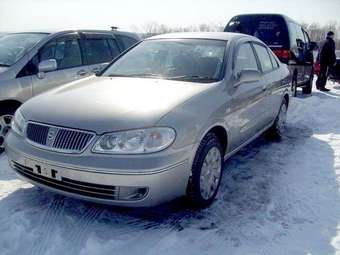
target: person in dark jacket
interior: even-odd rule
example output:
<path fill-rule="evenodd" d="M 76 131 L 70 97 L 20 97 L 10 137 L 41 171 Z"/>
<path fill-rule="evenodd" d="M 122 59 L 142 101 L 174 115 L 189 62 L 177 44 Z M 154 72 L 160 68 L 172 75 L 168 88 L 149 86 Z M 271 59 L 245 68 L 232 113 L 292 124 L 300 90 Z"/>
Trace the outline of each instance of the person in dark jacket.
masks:
<path fill-rule="evenodd" d="M 318 90 L 323 91 L 329 91 L 329 89 L 325 88 L 325 87 L 327 80 L 329 68 L 333 66 L 336 62 L 335 47 L 334 37 L 334 33 L 330 30 L 327 34 L 326 40 L 322 43 L 319 51 L 318 58 L 320 65 L 320 71 L 316 84 Z"/>

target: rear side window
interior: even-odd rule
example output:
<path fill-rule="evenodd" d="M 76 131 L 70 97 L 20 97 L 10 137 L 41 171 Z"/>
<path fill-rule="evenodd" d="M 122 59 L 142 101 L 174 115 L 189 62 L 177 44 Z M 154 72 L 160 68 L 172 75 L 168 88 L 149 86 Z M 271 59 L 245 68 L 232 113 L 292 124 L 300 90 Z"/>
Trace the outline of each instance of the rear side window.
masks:
<path fill-rule="evenodd" d="M 272 52 L 273 51 L 268 50 L 269 55 L 272 62 L 272 64 L 274 68 L 275 69 L 279 67 L 279 65 L 277 61 Z"/>
<path fill-rule="evenodd" d="M 113 55 L 112 50 L 114 48 L 109 46 L 113 44 L 109 42 L 109 39 L 103 38 L 89 38 L 85 40 L 85 50 L 86 54 L 87 62 L 89 65 L 109 62 L 113 59 Z"/>
<path fill-rule="evenodd" d="M 242 16 L 237 16 L 232 19 L 225 28 L 224 32 L 235 32 L 242 33 L 254 36 L 265 42 L 268 46 L 273 47 L 280 47 L 289 48 L 289 39 L 287 27 L 285 20 L 282 17 L 274 15 L 240 15 Z"/>
<path fill-rule="evenodd" d="M 111 51 L 112 59 L 116 58 L 120 53 L 120 49 L 119 48 L 116 41 L 112 39 L 108 39 L 109 46 Z"/>
<path fill-rule="evenodd" d="M 272 62 L 270 58 L 269 54 L 266 47 L 265 49 L 265 47 L 258 44 L 254 44 L 254 47 L 260 62 L 262 69 L 263 72 L 268 72 L 274 69 L 273 68 Z"/>
<path fill-rule="evenodd" d="M 124 50 L 131 47 L 132 46 L 138 42 L 137 40 L 131 37 L 120 35 L 116 35 L 116 37 L 120 40 L 124 47 Z"/>
<path fill-rule="evenodd" d="M 236 55 L 235 61 L 234 65 L 235 63 L 234 69 L 235 73 L 239 73 L 243 70 L 245 69 L 249 69 L 258 70 L 258 66 L 256 60 L 253 50 L 250 44 L 251 43 L 243 43 L 239 48 Z"/>

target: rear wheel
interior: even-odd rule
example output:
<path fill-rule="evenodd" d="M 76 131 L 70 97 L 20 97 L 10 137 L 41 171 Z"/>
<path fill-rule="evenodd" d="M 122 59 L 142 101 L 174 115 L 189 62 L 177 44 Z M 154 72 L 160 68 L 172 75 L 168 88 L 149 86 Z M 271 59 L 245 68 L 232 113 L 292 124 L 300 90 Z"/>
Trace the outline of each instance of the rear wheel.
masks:
<path fill-rule="evenodd" d="M 14 114 L 16 110 L 16 107 L 7 106 L 9 107 L 4 107 L 4 109 L 0 109 L 0 155 L 4 150 L 4 146 L 5 138 L 9 131 L 11 126 L 11 122 Z"/>
<path fill-rule="evenodd" d="M 314 76 L 314 70 L 312 69 L 308 82 L 306 84 L 302 89 L 303 94 L 310 94 L 312 93 L 312 89 Z"/>
<path fill-rule="evenodd" d="M 187 196 L 191 204 L 195 208 L 204 208 L 209 206 L 214 200 L 218 191 L 222 175 L 223 161 L 223 150 L 220 142 L 217 136 L 213 133 L 208 133 L 201 142 L 197 151 L 195 157 L 192 168 L 192 174 L 189 180 L 187 191 Z"/>
<path fill-rule="evenodd" d="M 286 127 L 287 112 L 288 108 L 288 103 L 286 99 L 284 98 L 281 105 L 278 115 L 275 120 L 274 124 L 268 129 L 267 134 L 268 137 L 273 139 L 280 138 L 284 132 Z"/>
<path fill-rule="evenodd" d="M 296 76 L 295 76 L 292 81 L 291 89 L 292 93 L 292 96 L 295 97 L 297 96 L 297 86 L 298 88 L 297 80 Z"/>

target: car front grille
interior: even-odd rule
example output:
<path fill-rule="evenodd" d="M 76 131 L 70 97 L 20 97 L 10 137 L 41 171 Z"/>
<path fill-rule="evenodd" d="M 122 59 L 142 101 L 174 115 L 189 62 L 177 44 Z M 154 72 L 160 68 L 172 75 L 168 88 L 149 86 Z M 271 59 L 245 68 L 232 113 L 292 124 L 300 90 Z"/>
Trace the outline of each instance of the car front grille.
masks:
<path fill-rule="evenodd" d="M 67 178 L 62 177 L 61 180 L 50 178 L 34 173 L 33 169 L 12 161 L 12 167 L 21 175 L 37 183 L 43 184 L 43 185 L 63 191 L 85 196 L 103 199 L 117 200 L 118 198 L 119 189 L 117 186 L 113 186 L 97 184 L 78 181 Z"/>
<path fill-rule="evenodd" d="M 94 138 L 95 134 L 89 132 L 54 126 L 31 122 L 29 122 L 27 126 L 26 133 L 27 139 L 34 145 L 41 148 L 54 151 L 66 153 L 79 153 L 83 152 Z"/>

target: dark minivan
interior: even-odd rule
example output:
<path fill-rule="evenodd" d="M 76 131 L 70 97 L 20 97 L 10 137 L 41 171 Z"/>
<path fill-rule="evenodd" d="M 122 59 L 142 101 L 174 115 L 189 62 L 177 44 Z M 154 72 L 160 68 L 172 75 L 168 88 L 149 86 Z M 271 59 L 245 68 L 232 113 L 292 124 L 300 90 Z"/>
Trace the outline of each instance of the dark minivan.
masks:
<path fill-rule="evenodd" d="M 316 43 L 310 41 L 308 33 L 296 22 L 287 16 L 278 14 L 246 14 L 242 15 L 238 15 L 232 18 L 224 29 L 225 32 L 237 32 L 255 36 L 267 44 L 282 62 L 288 65 L 292 75 L 292 84 L 291 86 L 294 97 L 297 92 L 297 87 L 302 87 L 303 94 L 310 94 L 312 90 L 312 86 L 314 74 L 313 67 L 314 60 L 312 51 L 316 49 Z"/>

